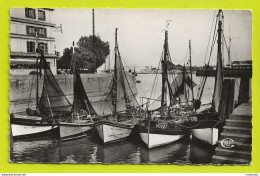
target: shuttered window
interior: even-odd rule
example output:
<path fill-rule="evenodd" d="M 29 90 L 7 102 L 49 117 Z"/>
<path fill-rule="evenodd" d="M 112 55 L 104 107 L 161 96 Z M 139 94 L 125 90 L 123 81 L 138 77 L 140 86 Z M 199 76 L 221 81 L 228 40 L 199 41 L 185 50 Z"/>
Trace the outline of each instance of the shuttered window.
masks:
<path fill-rule="evenodd" d="M 44 43 L 44 52 L 47 53 L 48 53 L 48 47 L 47 43 Z"/>
<path fill-rule="evenodd" d="M 41 43 L 38 43 L 38 48 L 45 53 L 48 53 L 48 44 L 43 42 L 39 42 Z"/>
<path fill-rule="evenodd" d="M 36 34 L 37 28 L 33 26 L 26 26 L 26 29 L 27 35 L 32 36 L 36 36 Z"/>
<path fill-rule="evenodd" d="M 38 31 L 39 37 L 46 37 L 46 28 L 38 28 Z"/>
<path fill-rule="evenodd" d="M 29 8 L 25 8 L 25 17 L 30 18 L 36 19 L 36 16 L 35 9 Z"/>
<path fill-rule="evenodd" d="M 38 19 L 40 20 L 44 20 L 45 21 L 46 20 L 45 11 L 41 10 L 38 10 Z"/>
<path fill-rule="evenodd" d="M 35 52 L 35 42 L 33 41 L 27 41 L 27 51 L 28 53 Z"/>
<path fill-rule="evenodd" d="M 42 28 L 33 26 L 28 26 L 27 24 L 26 29 L 26 31 L 27 35 L 32 36 L 36 36 L 36 33 L 38 33 L 38 37 L 47 37 L 47 35 L 46 28 Z"/>

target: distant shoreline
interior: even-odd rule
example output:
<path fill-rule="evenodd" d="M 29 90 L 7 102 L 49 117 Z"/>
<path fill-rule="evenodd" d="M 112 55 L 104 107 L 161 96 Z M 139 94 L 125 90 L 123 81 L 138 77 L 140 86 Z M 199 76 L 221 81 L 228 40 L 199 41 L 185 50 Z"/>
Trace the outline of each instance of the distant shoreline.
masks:
<path fill-rule="evenodd" d="M 160 72 L 156 73 L 150 72 L 136 72 L 136 74 L 162 74 Z M 177 73 L 176 74 L 180 72 L 181 71 L 176 71 L 173 73 Z M 196 71 L 191 72 L 194 74 L 196 74 Z M 188 73 L 190 73 L 189 71 Z"/>

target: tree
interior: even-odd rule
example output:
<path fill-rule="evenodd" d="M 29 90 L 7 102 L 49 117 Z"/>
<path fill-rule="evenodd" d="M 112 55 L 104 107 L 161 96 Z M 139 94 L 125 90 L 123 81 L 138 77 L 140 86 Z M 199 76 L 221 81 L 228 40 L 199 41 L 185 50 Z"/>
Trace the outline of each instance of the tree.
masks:
<path fill-rule="evenodd" d="M 71 65 L 71 61 L 72 57 L 71 54 L 72 56 L 72 47 L 70 48 L 65 48 L 63 51 L 63 56 L 57 60 L 57 67 L 60 69 L 69 69 Z"/>
<path fill-rule="evenodd" d="M 96 36 L 82 36 L 77 43 L 77 47 L 75 47 L 75 49 L 74 58 L 77 64 L 78 68 L 84 69 L 86 68 L 92 72 L 93 72 L 99 67 L 104 64 L 106 57 L 109 55 L 110 51 L 109 47 L 109 43 L 101 40 L 100 37 Z M 58 64 L 58 68 L 70 68 L 71 62 L 72 56 L 71 58 L 72 49 L 66 48 L 65 48 L 63 52 L 63 56 L 59 59 Z"/>

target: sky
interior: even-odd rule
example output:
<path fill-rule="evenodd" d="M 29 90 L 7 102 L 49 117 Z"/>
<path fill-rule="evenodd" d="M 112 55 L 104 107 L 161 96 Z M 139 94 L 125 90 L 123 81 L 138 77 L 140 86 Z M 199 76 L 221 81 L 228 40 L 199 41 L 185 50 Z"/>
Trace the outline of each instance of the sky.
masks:
<path fill-rule="evenodd" d="M 115 36 L 115 28 L 118 28 L 118 44 L 122 59 L 128 66 L 152 66 L 157 67 L 162 53 L 164 40 L 164 29 L 166 29 L 166 21 L 171 19 L 168 29 L 169 38 L 168 36 L 170 53 L 174 64 L 183 64 L 188 55 L 187 55 L 189 39 L 191 40 L 192 56 L 192 64 L 199 66 L 204 65 L 204 62 L 209 39 L 212 40 L 210 34 L 213 18 L 217 13 L 218 10 L 183 10 L 171 9 L 167 10 L 163 9 L 95 9 L 95 34 L 100 36 L 102 40 L 110 43 L 111 54 L 113 53 Z M 56 50 L 62 53 L 63 49 L 72 45 L 72 41 L 77 42 L 81 36 L 87 36 L 92 35 L 92 9 L 75 9 L 62 8 L 53 10 L 52 17 L 52 22 L 58 25 L 62 24 L 62 33 L 54 32 Z M 231 48 L 231 60 L 251 60 L 252 40 L 252 16 L 251 11 L 245 10 L 224 10 L 224 35 L 226 38 L 227 45 L 229 45 L 229 37 L 232 37 Z M 210 64 L 216 65 L 216 47 L 215 45 Z M 228 56 L 225 49 L 224 56 L 224 62 L 227 63 Z"/>

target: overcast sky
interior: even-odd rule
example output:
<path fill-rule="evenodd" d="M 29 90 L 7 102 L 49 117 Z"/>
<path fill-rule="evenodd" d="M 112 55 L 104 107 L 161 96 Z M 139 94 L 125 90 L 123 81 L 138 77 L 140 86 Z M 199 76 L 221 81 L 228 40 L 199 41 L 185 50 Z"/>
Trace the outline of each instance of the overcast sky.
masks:
<path fill-rule="evenodd" d="M 213 10 L 180 10 L 138 9 L 95 9 L 95 29 L 96 35 L 99 35 L 103 41 L 109 41 L 112 54 L 114 46 L 114 38 L 115 28 L 118 28 L 118 42 L 121 55 L 124 61 L 130 66 L 136 65 L 137 66 L 158 66 L 159 60 L 162 52 L 164 39 L 164 31 L 166 24 L 166 20 L 171 20 L 168 30 L 169 36 L 169 46 L 172 59 L 175 64 L 183 64 L 187 52 L 189 39 L 191 40 L 192 50 L 192 62 L 196 65 L 203 65 L 207 48 L 213 18 L 217 11 Z M 62 53 L 63 49 L 71 46 L 73 40 L 76 43 L 81 36 L 85 36 L 92 35 L 92 9 L 55 9 L 52 15 L 52 22 L 58 25 L 62 23 L 63 29 L 63 33 L 55 33 L 54 36 L 56 39 L 56 49 Z M 224 35 L 226 36 L 227 44 L 229 44 L 228 37 L 232 36 L 231 60 L 251 60 L 252 18 L 251 11 L 228 10 L 224 10 Z M 211 64 L 215 64 L 216 60 L 216 48 L 212 54 Z M 224 53 L 225 63 L 227 62 L 227 52 Z"/>

